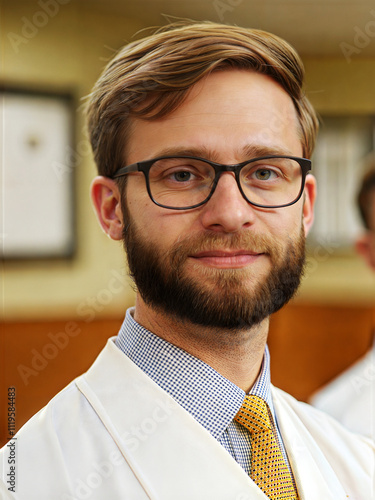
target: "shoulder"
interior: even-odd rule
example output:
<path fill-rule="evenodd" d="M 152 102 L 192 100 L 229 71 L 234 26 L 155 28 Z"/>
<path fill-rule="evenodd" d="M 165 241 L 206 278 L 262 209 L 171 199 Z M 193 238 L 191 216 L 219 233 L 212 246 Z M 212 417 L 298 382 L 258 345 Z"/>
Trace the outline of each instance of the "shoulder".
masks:
<path fill-rule="evenodd" d="M 70 412 L 75 413 L 78 407 L 82 405 L 79 394 L 74 381 L 58 394 L 42 409 L 36 414 L 17 432 L 16 436 L 0 450 L 0 468 L 3 474 L 2 479 L 6 485 L 6 473 L 8 468 L 10 448 L 8 444 L 12 443 L 16 462 L 17 482 L 17 492 L 20 498 L 27 498 L 26 493 L 29 486 L 40 482 L 48 492 L 50 482 L 59 484 L 67 468 L 66 458 L 62 452 L 61 440 L 70 434 Z M 48 480 L 45 475 L 45 471 L 48 471 Z"/>
<path fill-rule="evenodd" d="M 50 400 L 48 404 L 26 422 L 17 433 L 15 437 L 18 449 L 22 447 L 21 452 L 38 443 L 38 449 L 48 448 L 52 448 L 52 444 L 64 434 L 64 432 L 68 432 L 72 421 L 77 419 L 77 413 L 81 413 L 81 418 L 83 412 L 88 413 L 88 404 L 77 388 L 75 380 L 66 387 Z M 6 451 L 5 447 L 0 450 L 0 455 Z"/>

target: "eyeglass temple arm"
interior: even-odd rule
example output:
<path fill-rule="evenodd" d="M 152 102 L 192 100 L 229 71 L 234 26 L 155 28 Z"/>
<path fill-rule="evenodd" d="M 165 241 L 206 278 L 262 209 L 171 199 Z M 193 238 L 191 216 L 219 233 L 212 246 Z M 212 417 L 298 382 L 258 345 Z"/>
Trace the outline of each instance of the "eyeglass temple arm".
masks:
<path fill-rule="evenodd" d="M 122 176 L 127 174 L 127 173 L 139 171 L 139 167 L 138 163 L 135 163 L 121 168 L 117 171 L 115 173 L 112 177 L 113 178 L 121 177 Z"/>

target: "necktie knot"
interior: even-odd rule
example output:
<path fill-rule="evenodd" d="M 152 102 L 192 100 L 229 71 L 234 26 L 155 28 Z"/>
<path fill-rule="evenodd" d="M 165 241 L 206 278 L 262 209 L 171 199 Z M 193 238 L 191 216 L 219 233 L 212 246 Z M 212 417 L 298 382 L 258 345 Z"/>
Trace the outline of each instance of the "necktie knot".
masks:
<path fill-rule="evenodd" d="M 257 433 L 272 430 L 267 403 L 259 397 L 250 395 L 247 395 L 244 400 L 242 405 L 234 419 L 245 427 L 252 433 Z"/>

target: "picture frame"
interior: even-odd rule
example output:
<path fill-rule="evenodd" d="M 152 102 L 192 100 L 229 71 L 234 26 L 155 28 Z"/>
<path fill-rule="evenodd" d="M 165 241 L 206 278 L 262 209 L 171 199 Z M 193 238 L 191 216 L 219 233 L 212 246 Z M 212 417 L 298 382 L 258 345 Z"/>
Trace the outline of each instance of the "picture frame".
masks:
<path fill-rule="evenodd" d="M 318 188 L 315 209 L 315 217 L 314 224 L 308 238 L 309 246 L 323 245 L 331 251 L 337 254 L 350 252 L 353 248 L 353 242 L 363 229 L 357 204 L 357 198 L 360 182 L 375 149 L 375 116 L 368 114 L 344 115 L 321 115 L 321 124 L 314 153 L 312 159 L 312 173 L 317 179 Z"/>
<path fill-rule="evenodd" d="M 0 124 L 2 143 L 0 190 L 2 194 L 2 211 L 0 235 L 1 243 L 1 257 L 6 260 L 15 259 L 71 258 L 75 250 L 75 201 L 74 192 L 75 188 L 74 119 L 74 99 L 72 94 L 57 93 L 4 87 L 0 87 L 1 107 L 2 118 Z"/>

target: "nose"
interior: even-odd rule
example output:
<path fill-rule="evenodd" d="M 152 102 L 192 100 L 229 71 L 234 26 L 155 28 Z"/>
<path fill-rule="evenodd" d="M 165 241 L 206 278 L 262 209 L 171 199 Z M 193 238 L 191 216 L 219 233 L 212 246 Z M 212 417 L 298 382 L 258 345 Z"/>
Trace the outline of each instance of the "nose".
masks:
<path fill-rule="evenodd" d="M 255 220 L 255 214 L 254 207 L 247 202 L 242 195 L 237 184 L 234 174 L 231 172 L 223 172 L 219 180 L 215 190 L 209 201 L 203 206 L 202 217 L 202 223 L 206 229 L 218 232 L 234 233 L 252 225 Z"/>

